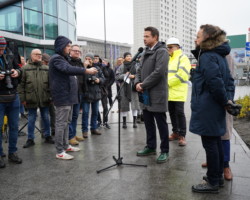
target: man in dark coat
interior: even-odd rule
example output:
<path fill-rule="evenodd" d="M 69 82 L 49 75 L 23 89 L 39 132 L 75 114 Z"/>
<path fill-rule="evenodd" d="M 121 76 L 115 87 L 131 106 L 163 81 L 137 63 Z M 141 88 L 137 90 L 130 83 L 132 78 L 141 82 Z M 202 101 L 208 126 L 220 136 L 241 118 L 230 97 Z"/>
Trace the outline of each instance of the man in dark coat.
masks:
<path fill-rule="evenodd" d="M 78 91 L 77 80 L 74 75 L 94 74 L 98 71 L 94 68 L 86 69 L 70 65 L 68 56 L 71 48 L 71 41 L 67 38 L 63 36 L 58 36 L 55 41 L 54 45 L 56 54 L 51 57 L 49 64 L 49 72 L 50 88 L 53 102 L 56 108 L 56 120 L 55 139 L 55 143 L 57 151 L 56 157 L 59 159 L 69 160 L 75 158 L 65 152 L 72 151 L 78 151 L 81 149 L 74 147 L 70 146 L 68 143 L 69 124 L 72 118 L 72 105 L 79 103 Z"/>
<path fill-rule="evenodd" d="M 166 162 L 169 153 L 168 126 L 166 120 L 167 104 L 168 94 L 167 81 L 168 65 L 168 61 L 169 57 L 166 48 L 166 44 L 158 41 L 159 37 L 159 32 L 156 28 L 152 27 L 148 27 L 144 29 L 144 42 L 146 46 L 145 52 L 141 59 L 141 65 L 137 72 L 135 80 L 136 91 L 146 94 L 149 97 L 150 103 L 144 106 L 143 111 L 144 120 L 147 134 L 147 143 L 146 147 L 142 150 L 137 152 L 137 156 L 143 156 L 152 155 L 156 154 L 156 146 L 157 142 L 156 137 L 156 129 L 155 120 L 156 120 L 161 140 L 161 146 L 160 144 L 161 153 L 157 159 L 157 163 L 161 163 Z"/>
<path fill-rule="evenodd" d="M 22 73 L 19 66 L 17 62 L 14 58 L 13 53 L 7 48 L 7 43 L 4 37 L 0 36 L 0 71 L 3 73 L 0 73 L 0 127 L 2 128 L 4 120 L 4 116 L 6 115 L 8 119 L 9 132 L 8 151 L 8 159 L 12 162 L 18 164 L 22 164 L 22 160 L 17 154 L 17 147 L 18 131 L 19 111 L 19 107 L 20 103 L 18 94 L 17 93 L 17 87 L 21 77 Z M 5 168 L 5 163 L 3 159 L 4 154 L 2 146 L 2 134 L 0 134 L 0 168 Z M 11 74 L 4 74 L 7 70 L 11 71 Z M 8 99 L 4 98 L 8 96 Z"/>
<path fill-rule="evenodd" d="M 193 186 L 192 189 L 195 192 L 208 193 L 206 192 L 214 193 L 218 193 L 219 186 L 223 186 L 224 181 L 222 177 L 223 171 L 223 149 L 221 141 L 221 137 L 226 133 L 226 113 L 227 105 L 233 100 L 234 94 L 234 81 L 230 74 L 227 62 L 225 57 L 230 53 L 230 48 L 226 40 L 226 33 L 218 27 L 216 26 L 206 24 L 201 26 L 197 34 L 197 39 L 195 40 L 196 46 L 196 50 L 192 51 L 192 52 L 198 61 L 197 66 L 192 76 L 192 87 L 191 110 L 192 110 L 189 130 L 192 132 L 201 136 L 202 144 L 206 152 L 207 164 L 207 174 L 203 178 L 205 182 Z"/>
<path fill-rule="evenodd" d="M 94 57 L 95 56 L 91 53 L 87 53 L 85 56 L 84 67 L 88 68 L 92 68 L 93 66 L 98 72 L 94 75 L 96 76 L 89 75 L 85 75 L 84 78 L 84 85 L 82 97 L 82 102 L 81 100 L 83 110 L 82 117 L 82 133 L 84 138 L 88 138 L 89 117 L 89 113 L 90 107 L 91 105 L 91 117 L 90 126 L 91 134 L 98 135 L 102 135 L 100 134 L 102 133 L 97 130 L 97 121 L 99 109 L 99 101 L 101 98 L 101 86 L 104 84 L 105 80 L 104 76 L 101 70 L 97 65 L 93 65 Z"/>

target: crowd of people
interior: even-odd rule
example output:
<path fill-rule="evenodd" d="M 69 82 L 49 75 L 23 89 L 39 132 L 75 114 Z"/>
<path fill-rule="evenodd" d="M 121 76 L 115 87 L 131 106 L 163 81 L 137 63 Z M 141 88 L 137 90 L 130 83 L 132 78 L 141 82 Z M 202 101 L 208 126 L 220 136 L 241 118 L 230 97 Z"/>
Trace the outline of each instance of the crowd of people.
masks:
<path fill-rule="evenodd" d="M 190 73 L 191 67 L 189 59 L 183 52 L 178 38 L 169 38 L 166 43 L 159 41 L 159 31 L 153 27 L 144 28 L 144 41 L 145 47 L 142 53 L 138 54 L 136 61 L 131 62 L 132 54 L 126 51 L 123 56 L 118 58 L 116 65 L 113 69 L 109 60 L 89 52 L 84 55 L 84 60 L 81 60 L 81 50 L 79 45 L 73 43 L 67 38 L 63 36 L 58 36 L 54 44 L 55 54 L 51 57 L 37 49 L 31 51 L 30 58 L 26 64 L 24 58 L 20 57 L 20 65 L 8 52 L 7 43 L 4 37 L 0 37 L 0 57 L 1 71 L 6 73 L 0 73 L 0 127 L 2 127 L 4 115 L 8 116 L 9 134 L 8 161 L 21 165 L 22 160 L 17 153 L 18 124 L 19 112 L 24 113 L 24 108 L 28 113 L 27 141 L 22 148 L 29 148 L 35 145 L 35 134 L 37 111 L 39 107 L 41 116 L 40 129 L 44 138 L 45 143 L 54 144 L 56 149 L 56 158 L 64 160 L 70 160 L 74 158 L 69 152 L 81 151 L 76 145 L 88 138 L 90 133 L 96 135 L 101 135 L 99 127 L 111 128 L 108 122 L 108 107 L 113 106 L 112 93 L 112 86 L 115 82 L 120 104 L 119 110 L 122 117 L 122 128 L 126 130 L 128 113 L 132 109 L 133 126 L 136 130 L 138 120 L 144 122 L 146 131 L 146 144 L 144 148 L 137 152 L 137 156 L 143 156 L 156 155 L 157 144 L 156 131 L 157 126 L 161 141 L 160 146 L 161 151 L 156 160 L 157 164 L 166 162 L 169 156 L 169 141 L 178 140 L 179 146 L 186 146 L 187 142 L 185 137 L 187 132 L 186 119 L 184 111 L 184 104 L 187 99 L 189 80 L 193 81 L 192 86 L 190 132 L 200 135 L 206 154 L 206 163 L 202 163 L 203 167 L 207 167 L 207 174 L 203 178 L 205 182 L 193 186 L 192 191 L 197 192 L 208 192 L 217 193 L 224 182 L 223 173 L 227 180 L 232 180 L 232 174 L 229 166 L 230 154 L 230 137 L 220 138 L 232 130 L 230 118 L 226 121 L 226 112 L 233 102 L 234 94 L 234 83 L 229 67 L 230 62 L 226 61 L 226 57 L 231 51 L 224 31 L 216 26 L 206 24 L 201 26 L 195 41 L 196 47 L 192 52 L 197 60 L 197 67 Z M 4 154 L 2 146 L 2 134 L 0 134 L 0 168 L 5 168 Z M 81 134 L 77 135 L 77 122 L 80 111 L 82 109 Z M 172 126 L 172 132 L 169 136 L 169 131 L 166 112 L 169 112 Z M 102 102 L 102 116 L 99 108 L 99 102 Z"/>

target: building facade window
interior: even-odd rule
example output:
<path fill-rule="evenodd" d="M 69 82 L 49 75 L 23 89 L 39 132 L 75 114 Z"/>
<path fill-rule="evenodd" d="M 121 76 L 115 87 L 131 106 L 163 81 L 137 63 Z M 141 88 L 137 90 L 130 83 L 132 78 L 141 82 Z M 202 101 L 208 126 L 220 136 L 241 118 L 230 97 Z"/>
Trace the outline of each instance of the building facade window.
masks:
<path fill-rule="evenodd" d="M 24 8 L 26 8 L 34 10 L 39 11 L 41 12 L 42 10 L 42 4 L 41 0 L 27 0 L 23 1 L 24 3 Z"/>
<path fill-rule="evenodd" d="M 58 35 L 58 22 L 57 18 L 50 16 L 45 14 L 44 17 L 45 33 L 45 39 L 56 39 L 56 38 Z"/>
<path fill-rule="evenodd" d="M 57 1 L 55 0 L 44 0 L 44 13 L 55 16 L 57 16 Z"/>
<path fill-rule="evenodd" d="M 59 2 L 58 0 L 59 6 L 59 10 L 58 14 L 59 18 L 64 20 L 67 21 L 68 19 L 68 8 L 67 10 L 68 5 L 66 1 L 64 0 L 60 0 Z"/>
<path fill-rule="evenodd" d="M 25 35 L 28 36 L 40 39 L 44 38 L 43 37 L 43 32 L 42 17 L 42 13 L 41 13 L 34 11 L 26 9 L 24 9 L 24 21 L 25 31 Z"/>
<path fill-rule="evenodd" d="M 1 9 L 0 16 L 0 30 L 2 30 L 11 32 L 19 34 L 22 34 L 22 20 L 20 16 L 21 16 L 21 7 L 15 6 L 11 6 Z"/>
<path fill-rule="evenodd" d="M 68 30 L 68 23 L 60 19 L 59 20 L 59 25 L 58 23 L 59 27 L 59 35 L 62 35 L 66 37 L 69 37 Z"/>

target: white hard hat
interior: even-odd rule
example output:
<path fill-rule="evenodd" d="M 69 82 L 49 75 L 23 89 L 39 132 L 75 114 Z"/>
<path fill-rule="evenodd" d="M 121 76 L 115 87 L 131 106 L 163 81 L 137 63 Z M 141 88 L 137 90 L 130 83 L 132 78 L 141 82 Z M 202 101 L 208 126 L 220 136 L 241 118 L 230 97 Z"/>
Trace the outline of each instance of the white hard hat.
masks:
<path fill-rule="evenodd" d="M 175 44 L 180 46 L 180 44 L 179 39 L 172 37 L 173 38 L 169 38 L 167 41 L 167 45 Z"/>

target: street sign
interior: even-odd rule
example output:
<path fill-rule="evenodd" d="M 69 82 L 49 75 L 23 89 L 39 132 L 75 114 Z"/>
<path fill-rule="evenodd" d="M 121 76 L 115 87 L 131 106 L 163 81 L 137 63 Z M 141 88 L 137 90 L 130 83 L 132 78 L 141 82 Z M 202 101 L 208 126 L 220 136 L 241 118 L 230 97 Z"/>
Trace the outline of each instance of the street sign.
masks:
<path fill-rule="evenodd" d="M 250 57 L 250 42 L 246 42 L 246 57 Z"/>
<path fill-rule="evenodd" d="M 250 50 L 250 42 L 246 42 L 246 50 Z"/>

